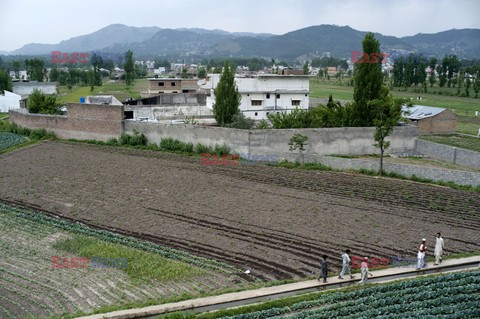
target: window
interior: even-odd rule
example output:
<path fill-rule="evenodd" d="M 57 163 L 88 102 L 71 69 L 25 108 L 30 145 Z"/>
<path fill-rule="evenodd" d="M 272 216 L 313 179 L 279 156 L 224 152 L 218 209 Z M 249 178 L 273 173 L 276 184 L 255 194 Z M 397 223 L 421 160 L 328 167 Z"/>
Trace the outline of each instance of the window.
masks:
<path fill-rule="evenodd" d="M 280 94 L 276 94 L 276 98 L 279 99 L 280 99 Z"/>
<path fill-rule="evenodd" d="M 178 93 L 178 91 L 172 91 L 172 93 Z"/>
<path fill-rule="evenodd" d="M 292 106 L 300 106 L 300 100 L 292 100 Z"/>
<path fill-rule="evenodd" d="M 262 106 L 262 100 L 252 100 L 251 103 L 252 106 Z"/>
<path fill-rule="evenodd" d="M 270 99 L 270 93 L 267 93 L 266 96 L 267 99 Z"/>
<path fill-rule="evenodd" d="M 307 95 L 309 94 L 305 94 L 305 97 L 309 96 Z"/>
<path fill-rule="evenodd" d="M 182 90 L 182 93 L 189 93 L 189 90 Z"/>
<path fill-rule="evenodd" d="M 176 82 L 171 82 L 171 86 L 176 86 Z"/>
<path fill-rule="evenodd" d="M 269 112 L 266 112 L 266 115 L 269 115 Z"/>
<path fill-rule="evenodd" d="M 165 83 L 163 82 L 158 82 L 158 86 L 164 86 Z"/>
<path fill-rule="evenodd" d="M 133 119 L 134 117 L 134 112 L 132 111 L 124 111 L 124 115 L 125 119 Z"/>
<path fill-rule="evenodd" d="M 258 116 L 258 112 L 255 112 L 255 116 Z"/>

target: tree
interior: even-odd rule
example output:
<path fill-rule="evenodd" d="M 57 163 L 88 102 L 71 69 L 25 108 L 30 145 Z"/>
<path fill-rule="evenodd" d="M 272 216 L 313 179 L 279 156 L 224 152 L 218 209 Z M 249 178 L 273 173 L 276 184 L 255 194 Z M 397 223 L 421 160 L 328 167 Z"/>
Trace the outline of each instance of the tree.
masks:
<path fill-rule="evenodd" d="M 203 67 L 201 67 L 198 71 L 198 78 L 202 79 L 206 78 L 207 72 L 205 68 Z"/>
<path fill-rule="evenodd" d="M 379 96 L 383 81 L 383 76 L 381 68 L 381 58 L 379 58 L 377 63 L 356 63 L 354 95 L 354 124 L 358 126 L 372 126 L 375 115 L 369 107 L 368 102 L 379 98 Z M 376 40 L 373 33 L 368 33 L 365 37 L 362 43 L 364 55 L 371 57 L 375 54 L 381 57 L 380 44 L 378 40 Z"/>
<path fill-rule="evenodd" d="M 134 67 L 133 56 L 133 52 L 129 49 L 125 54 L 125 59 L 126 61 L 124 65 L 125 75 L 125 81 L 127 86 L 129 86 L 133 83 L 134 79 L 134 71 L 135 71 Z"/>
<path fill-rule="evenodd" d="M 13 68 L 15 76 L 16 79 L 20 79 L 20 71 L 21 63 L 18 61 L 13 61 Z"/>
<path fill-rule="evenodd" d="M 478 98 L 478 94 L 480 90 L 480 71 L 479 71 L 475 74 L 475 78 L 473 82 L 473 89 L 475 93 L 475 98 Z"/>
<path fill-rule="evenodd" d="M 102 84 L 102 79 L 100 71 L 100 69 L 103 63 L 103 60 L 101 56 L 96 54 L 94 52 L 90 60 L 90 61 L 93 67 L 93 80 L 91 83 L 92 86 L 101 86 Z"/>
<path fill-rule="evenodd" d="M 28 78 L 35 81 L 43 82 L 44 76 L 44 61 L 37 58 L 29 60 L 25 60 L 25 64 L 27 72 Z"/>
<path fill-rule="evenodd" d="M 30 113 L 53 114 L 60 114 L 60 106 L 56 100 L 56 96 L 54 95 L 47 96 L 42 92 L 36 89 L 35 89 L 28 99 L 27 106 L 28 104 L 28 109 Z"/>
<path fill-rule="evenodd" d="M 459 96 L 461 92 L 461 88 L 462 89 L 465 75 L 463 70 L 460 70 L 457 76 L 457 92 L 457 96 Z"/>
<path fill-rule="evenodd" d="M 8 72 L 1 69 L 0 70 L 0 93 L 2 93 L 6 90 L 11 92 L 13 90 L 12 85 L 12 80 Z"/>
<path fill-rule="evenodd" d="M 303 71 L 304 75 L 308 75 L 309 74 L 309 70 L 308 61 L 306 61 L 303 67 Z"/>
<path fill-rule="evenodd" d="M 465 94 L 468 98 L 469 97 L 470 89 L 471 84 L 470 75 L 467 75 L 467 78 L 465 82 Z"/>
<path fill-rule="evenodd" d="M 239 113 L 239 107 L 241 98 L 235 83 L 234 73 L 230 66 L 229 62 L 225 61 L 223 70 L 218 84 L 214 91 L 215 98 L 215 102 L 213 106 L 213 111 L 215 119 L 220 126 L 224 126 L 231 123 L 234 115 Z"/>
<path fill-rule="evenodd" d="M 394 128 L 402 116 L 402 105 L 406 101 L 402 99 L 394 99 L 388 88 L 384 86 L 381 91 L 380 98 L 372 101 L 370 103 L 375 109 L 377 113 L 377 116 L 374 120 L 374 124 L 376 128 L 374 136 L 374 146 L 380 149 L 380 162 L 379 175 L 383 175 L 383 159 L 385 150 L 389 148 L 391 142 L 385 139 L 392 133 Z"/>
<path fill-rule="evenodd" d="M 309 137 L 301 134 L 294 134 L 288 143 L 290 151 L 294 151 L 298 149 L 300 156 L 302 160 L 302 167 L 304 164 L 304 153 L 303 153 L 305 150 L 304 146 L 308 145 L 307 144 L 308 138 Z"/>

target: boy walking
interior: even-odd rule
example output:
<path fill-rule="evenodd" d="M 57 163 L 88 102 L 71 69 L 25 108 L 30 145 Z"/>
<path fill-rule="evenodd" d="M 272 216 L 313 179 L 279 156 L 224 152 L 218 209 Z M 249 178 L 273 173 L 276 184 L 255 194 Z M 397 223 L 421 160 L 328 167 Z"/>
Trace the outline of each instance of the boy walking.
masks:
<path fill-rule="evenodd" d="M 323 278 L 323 283 L 327 283 L 328 270 L 327 259 L 327 255 L 323 255 L 321 260 L 320 261 L 320 273 L 318 279 L 320 282 L 320 278 Z"/>
<path fill-rule="evenodd" d="M 342 255 L 342 270 L 338 278 L 340 279 L 344 279 L 343 275 L 344 276 L 347 271 L 351 279 L 355 278 L 356 277 L 352 275 L 351 272 L 350 264 L 351 260 L 349 256 L 350 251 L 348 248 Z"/>
<path fill-rule="evenodd" d="M 361 282 L 360 280 L 359 284 L 364 284 L 368 279 L 368 275 L 373 276 L 373 275 L 370 271 L 369 273 L 368 264 L 368 257 L 364 257 L 364 260 L 361 265 Z"/>

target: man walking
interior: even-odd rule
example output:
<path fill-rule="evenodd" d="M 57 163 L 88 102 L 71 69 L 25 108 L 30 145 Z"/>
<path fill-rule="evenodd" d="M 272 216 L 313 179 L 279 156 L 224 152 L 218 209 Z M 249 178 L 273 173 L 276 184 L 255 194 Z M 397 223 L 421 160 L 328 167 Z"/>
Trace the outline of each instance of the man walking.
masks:
<path fill-rule="evenodd" d="M 369 273 L 368 264 L 368 257 L 364 257 L 364 260 L 361 265 L 361 280 L 359 283 L 359 284 L 363 284 L 363 283 L 367 282 L 368 278 L 368 275 L 374 276 L 373 275 L 370 271 Z"/>
<path fill-rule="evenodd" d="M 435 261 L 434 265 L 438 265 L 439 264 L 442 262 L 442 258 L 444 246 L 444 242 L 442 237 L 441 236 L 440 232 L 438 232 L 436 238 L 436 243 L 434 253 L 435 257 Z"/>
<path fill-rule="evenodd" d="M 350 263 L 351 260 L 349 256 L 350 251 L 348 248 L 342 255 L 342 270 L 338 278 L 340 279 L 344 279 L 343 277 L 347 271 L 351 279 L 355 278 L 355 276 L 352 276 L 351 272 Z"/>
<path fill-rule="evenodd" d="M 318 279 L 320 282 L 320 278 L 323 278 L 323 283 L 327 283 L 328 268 L 327 261 L 327 255 L 323 255 L 321 260 L 320 261 L 320 273 Z"/>
<path fill-rule="evenodd" d="M 417 257 L 417 265 L 416 269 L 418 270 L 421 268 L 422 268 L 426 267 L 425 258 L 425 254 L 427 249 L 426 240 L 427 239 L 423 238 L 418 250 Z"/>

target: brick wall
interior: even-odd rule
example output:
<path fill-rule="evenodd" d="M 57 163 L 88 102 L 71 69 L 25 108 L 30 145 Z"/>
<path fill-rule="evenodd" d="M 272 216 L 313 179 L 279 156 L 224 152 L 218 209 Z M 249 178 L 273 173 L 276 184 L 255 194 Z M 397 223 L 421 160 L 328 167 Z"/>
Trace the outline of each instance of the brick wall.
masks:
<path fill-rule="evenodd" d="M 456 131 L 456 115 L 448 110 L 446 110 L 433 117 L 423 119 L 418 121 L 419 131 L 421 135 L 429 134 L 442 133 L 448 133 Z"/>
<path fill-rule="evenodd" d="M 54 132 L 57 137 L 68 139 L 92 139 L 105 141 L 111 138 L 117 138 L 123 133 L 123 106 L 102 105 L 82 104 L 72 103 L 67 105 L 67 115 L 55 115 L 33 114 L 29 113 L 25 110 L 10 111 L 9 115 L 10 121 L 23 127 L 32 128 L 45 128 L 46 130 Z"/>

